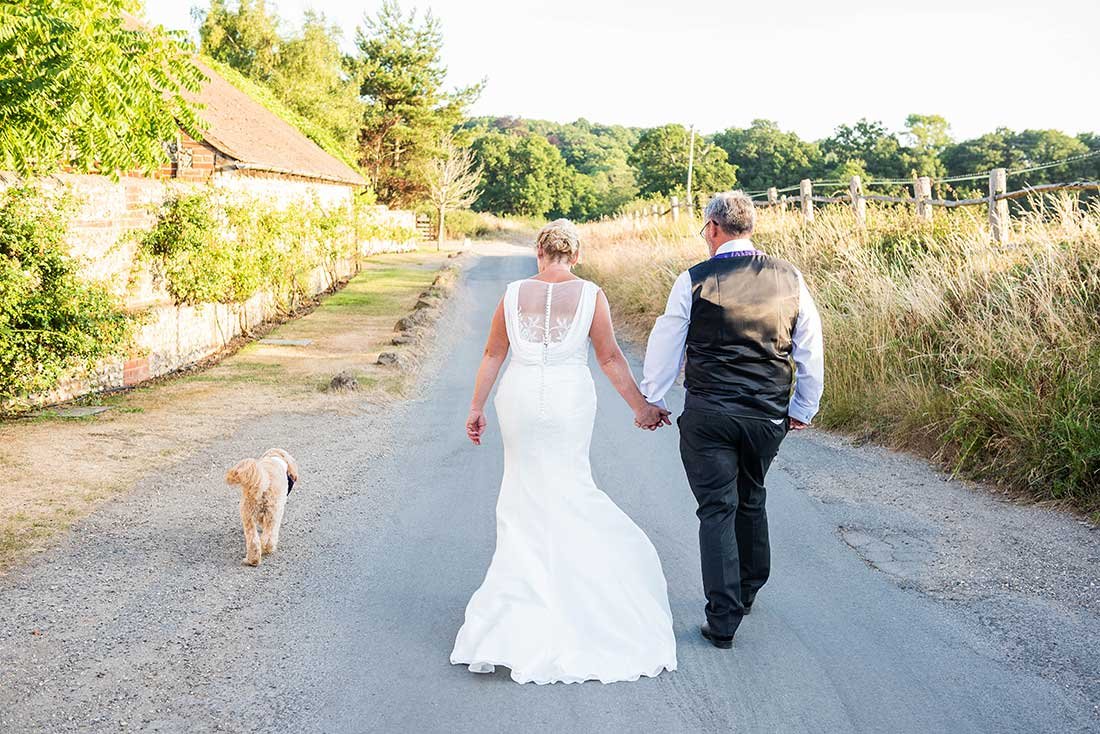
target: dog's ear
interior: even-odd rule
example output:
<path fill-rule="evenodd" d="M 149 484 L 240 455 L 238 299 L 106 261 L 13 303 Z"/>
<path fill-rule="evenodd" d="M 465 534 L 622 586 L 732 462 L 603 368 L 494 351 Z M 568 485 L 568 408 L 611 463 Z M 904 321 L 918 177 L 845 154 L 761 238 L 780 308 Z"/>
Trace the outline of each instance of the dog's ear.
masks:
<path fill-rule="evenodd" d="M 228 484 L 237 484 L 242 486 L 253 485 L 259 482 L 259 471 L 256 460 L 252 459 L 244 459 L 227 471 L 225 479 Z"/>

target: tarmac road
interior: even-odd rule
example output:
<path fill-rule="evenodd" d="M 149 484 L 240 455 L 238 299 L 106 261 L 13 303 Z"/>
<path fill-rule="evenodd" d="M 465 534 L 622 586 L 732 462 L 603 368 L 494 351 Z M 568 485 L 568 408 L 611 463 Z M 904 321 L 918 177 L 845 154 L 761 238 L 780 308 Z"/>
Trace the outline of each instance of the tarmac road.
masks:
<path fill-rule="evenodd" d="M 398 732 L 1080 732 L 1100 730 L 1100 533 L 1062 512 L 1007 503 L 983 489 L 947 479 L 916 459 L 814 431 L 788 438 L 769 477 L 773 572 L 730 652 L 716 650 L 697 635 L 703 608 L 693 501 L 680 466 L 675 429 L 639 432 L 605 378 L 596 376 L 600 404 L 592 461 L 598 484 L 650 535 L 666 569 L 678 643 L 679 670 L 635 683 L 519 686 L 506 673 L 478 677 L 447 661 L 467 600 L 482 578 L 494 547 L 494 505 L 503 462 L 493 416 L 484 446 L 469 445 L 462 424 L 490 315 L 507 281 L 532 273 L 531 251 L 496 244 L 472 259 L 444 317 L 416 399 L 389 413 L 366 409 L 359 415 L 282 414 L 255 423 L 153 477 L 82 522 L 56 546 L 0 579 L 0 730 L 7 732 L 131 731 Z M 300 460 L 303 476 L 290 499 L 280 552 L 255 569 L 243 567 L 236 494 L 222 483 L 226 463 L 273 445 L 287 446 Z"/>

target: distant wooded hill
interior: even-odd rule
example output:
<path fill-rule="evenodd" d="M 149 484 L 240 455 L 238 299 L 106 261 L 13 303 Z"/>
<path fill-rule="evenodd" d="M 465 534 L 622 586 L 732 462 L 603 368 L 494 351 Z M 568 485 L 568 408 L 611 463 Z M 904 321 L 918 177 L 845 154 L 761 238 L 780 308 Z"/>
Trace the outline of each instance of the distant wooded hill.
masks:
<path fill-rule="evenodd" d="M 864 120 L 838 127 L 830 137 L 808 142 L 768 120 L 755 120 L 748 128 L 733 128 L 695 139 L 694 189 L 703 192 L 738 187 L 752 192 L 794 184 L 804 178 L 826 181 L 844 181 L 859 174 L 865 182 L 908 179 L 919 174 L 937 180 L 999 168 L 1017 169 L 1100 151 L 1100 133 L 1084 133 L 1074 136 L 1055 130 L 1012 130 L 1001 128 L 973 139 L 957 141 L 951 135 L 948 121 L 941 116 L 912 114 L 901 131 L 890 131 L 882 122 Z M 634 199 L 685 193 L 690 133 L 682 124 L 637 128 L 593 123 L 583 119 L 568 124 L 511 117 L 479 117 L 468 120 L 459 127 L 474 148 L 485 173 L 483 191 L 474 208 L 495 213 L 591 219 L 615 213 Z M 1029 185 L 1100 177 L 1100 155 L 1030 172 L 1013 182 Z M 935 182 L 937 196 L 950 198 L 974 195 L 985 182 Z"/>

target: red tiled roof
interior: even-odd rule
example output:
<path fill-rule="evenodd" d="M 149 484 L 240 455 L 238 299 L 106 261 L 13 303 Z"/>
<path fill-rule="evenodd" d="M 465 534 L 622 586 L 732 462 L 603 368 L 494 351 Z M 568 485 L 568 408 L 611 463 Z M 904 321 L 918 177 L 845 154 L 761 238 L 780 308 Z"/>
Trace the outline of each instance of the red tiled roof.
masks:
<path fill-rule="evenodd" d="M 204 141 L 237 162 L 239 168 L 312 178 L 362 186 L 368 184 L 364 177 L 342 161 L 329 154 L 300 131 L 230 83 L 196 58 L 196 64 L 208 78 L 198 94 L 185 96 L 204 105 L 198 114 L 208 126 L 203 132 Z M 147 30 L 145 21 L 127 12 L 122 12 L 122 24 L 128 30 Z"/>
<path fill-rule="evenodd" d="M 198 113 L 207 126 L 203 133 L 204 141 L 238 163 L 240 168 L 307 177 L 355 185 L 367 185 L 366 180 L 351 167 L 328 153 L 293 126 L 227 81 L 206 65 L 196 60 L 196 64 L 208 78 L 194 99 L 205 106 Z"/>

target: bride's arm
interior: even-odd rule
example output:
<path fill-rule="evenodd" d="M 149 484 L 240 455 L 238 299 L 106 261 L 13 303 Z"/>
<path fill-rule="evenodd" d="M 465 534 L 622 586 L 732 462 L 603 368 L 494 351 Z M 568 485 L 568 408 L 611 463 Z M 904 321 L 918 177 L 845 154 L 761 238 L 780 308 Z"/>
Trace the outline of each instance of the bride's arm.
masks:
<path fill-rule="evenodd" d="M 486 426 L 486 420 L 483 413 L 485 404 L 496 380 L 500 369 L 508 353 L 509 346 L 502 299 L 495 311 L 492 318 L 489 335 L 478 371 L 469 415 L 466 424 L 467 435 L 475 445 L 479 445 Z"/>
<path fill-rule="evenodd" d="M 618 392 L 634 412 L 636 423 L 641 427 L 652 430 L 663 423 L 671 424 L 667 417 L 668 412 L 648 403 L 639 389 L 631 372 L 629 365 L 616 340 L 608 300 L 601 289 L 597 295 L 597 301 L 590 331 L 590 336 L 599 366 Z"/>

